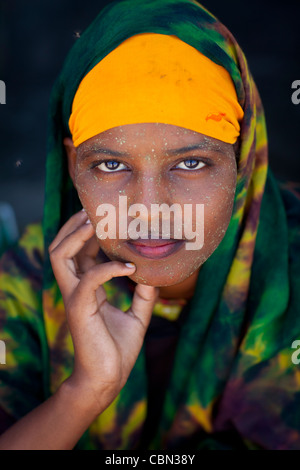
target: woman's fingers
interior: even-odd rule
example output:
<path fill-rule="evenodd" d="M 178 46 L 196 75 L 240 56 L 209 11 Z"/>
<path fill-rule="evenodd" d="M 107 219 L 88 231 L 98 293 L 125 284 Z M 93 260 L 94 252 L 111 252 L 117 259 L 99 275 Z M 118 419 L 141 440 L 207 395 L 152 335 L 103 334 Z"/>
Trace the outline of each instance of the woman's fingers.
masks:
<path fill-rule="evenodd" d="M 93 228 L 90 223 L 89 225 L 83 224 L 66 236 L 61 242 L 57 244 L 55 239 L 49 249 L 49 254 L 54 274 L 59 286 L 65 302 L 78 284 L 79 279 L 76 273 L 76 268 L 73 259 L 75 255 L 79 252 L 87 241 L 93 236 L 94 232 Z"/>
<path fill-rule="evenodd" d="M 87 271 L 96 264 L 96 259 L 100 248 L 95 235 L 90 239 L 89 239 L 81 250 L 77 254 L 74 259 L 79 277 L 80 277 Z"/>
<path fill-rule="evenodd" d="M 83 223 L 87 221 L 88 219 L 86 212 L 82 210 L 72 216 L 61 228 L 52 242 L 49 247 L 49 252 L 53 251 L 65 237 L 80 227 Z"/>
<path fill-rule="evenodd" d="M 159 288 L 147 285 L 137 284 L 135 289 L 131 307 L 128 309 L 127 313 L 132 315 L 140 321 L 145 329 L 148 327 L 151 317 L 152 312 L 159 293 Z"/>
<path fill-rule="evenodd" d="M 79 284 L 78 284 L 74 298 L 75 304 L 85 305 L 87 314 L 93 313 L 97 313 L 99 307 L 101 313 L 101 305 L 106 299 L 106 294 L 102 285 L 114 277 L 127 276 L 132 275 L 136 268 L 135 266 L 131 267 L 127 267 L 124 263 L 117 261 L 112 261 L 96 265 L 87 271 L 82 277 Z"/>
<path fill-rule="evenodd" d="M 117 261 L 113 261 L 101 264 L 96 264 L 95 259 L 97 255 L 99 248 L 92 224 L 86 224 L 87 216 L 83 210 L 73 216 L 61 229 L 53 241 L 49 248 L 50 257 L 55 277 L 58 283 L 65 303 L 71 315 L 80 320 L 101 311 L 101 304 L 106 303 L 106 293 L 103 284 L 115 277 L 132 275 L 137 267 L 133 266 L 129 267 L 124 263 Z M 154 305 L 160 291 L 156 287 L 137 284 L 134 294 L 132 304 L 126 313 L 138 320 L 145 331 L 149 324 Z M 77 273 L 78 268 L 82 274 L 80 280 Z M 105 305 L 103 312 L 109 306 Z"/>

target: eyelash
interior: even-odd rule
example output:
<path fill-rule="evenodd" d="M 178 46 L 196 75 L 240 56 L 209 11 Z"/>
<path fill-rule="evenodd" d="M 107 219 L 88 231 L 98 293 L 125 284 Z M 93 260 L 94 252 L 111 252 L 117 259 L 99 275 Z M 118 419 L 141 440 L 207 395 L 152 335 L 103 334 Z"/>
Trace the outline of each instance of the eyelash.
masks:
<path fill-rule="evenodd" d="M 192 161 L 197 162 L 197 164 L 201 163 L 204 165 L 199 168 L 174 168 L 180 170 L 192 172 L 190 171 L 198 171 L 203 168 L 207 166 L 211 166 L 211 163 L 208 162 L 198 158 L 189 158 L 179 162 L 176 166 L 180 164 L 188 161 Z M 102 160 L 96 164 L 93 165 L 92 168 L 97 168 L 101 171 L 105 172 L 106 173 L 117 173 L 123 171 L 125 170 L 119 170 L 117 169 L 116 171 L 112 170 L 102 170 L 98 167 L 103 163 L 114 162 L 122 165 L 122 163 L 115 160 L 110 159 L 108 160 Z"/>

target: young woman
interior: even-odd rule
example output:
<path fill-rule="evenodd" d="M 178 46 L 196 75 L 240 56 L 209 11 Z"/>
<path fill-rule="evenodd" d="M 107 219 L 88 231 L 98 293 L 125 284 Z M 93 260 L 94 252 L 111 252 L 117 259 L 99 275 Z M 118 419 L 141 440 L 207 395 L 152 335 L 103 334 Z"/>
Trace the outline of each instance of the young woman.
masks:
<path fill-rule="evenodd" d="M 191 0 L 129 0 L 114 2 L 103 10 L 72 48 L 53 90 L 50 113 L 44 224 L 29 226 L 18 245 L 2 257 L 0 284 L 1 339 L 6 342 L 6 364 L 1 366 L 0 404 L 3 421 L 0 448 L 5 449 L 259 449 L 300 449 L 300 372 L 296 349 L 300 335 L 299 294 L 299 204 L 297 195 L 279 187 L 268 166 L 266 126 L 261 102 L 243 53 L 229 31 L 201 5 Z M 99 227 L 99 205 L 109 204 L 116 209 L 116 225 L 120 226 L 120 196 L 126 196 L 128 205 L 141 204 L 141 226 L 153 220 L 149 209 L 156 204 L 176 205 L 182 214 L 188 205 L 204 207 L 204 227 L 193 212 L 179 223 L 173 217 L 171 237 L 157 231 L 155 240 L 117 235 L 106 239 Z M 203 228 L 204 243 L 190 250 L 185 229 L 188 224 L 197 238 Z M 135 218 L 131 212 L 127 224 Z"/>

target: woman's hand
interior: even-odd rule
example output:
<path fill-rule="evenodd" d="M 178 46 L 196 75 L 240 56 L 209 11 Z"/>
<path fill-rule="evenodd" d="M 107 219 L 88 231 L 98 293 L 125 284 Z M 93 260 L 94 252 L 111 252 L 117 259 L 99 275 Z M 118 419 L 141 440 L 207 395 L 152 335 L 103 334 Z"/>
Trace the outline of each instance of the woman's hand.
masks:
<path fill-rule="evenodd" d="M 52 268 L 62 294 L 69 326 L 74 346 L 74 371 L 68 380 L 70 385 L 80 392 L 87 399 L 91 401 L 91 405 L 97 409 L 97 415 L 101 412 L 112 402 L 126 382 L 139 354 L 150 319 L 153 308 L 159 292 L 159 288 L 137 284 L 131 306 L 125 313 L 109 304 L 102 284 L 117 276 L 128 276 L 134 273 L 135 267 L 127 267 L 123 262 L 113 261 L 101 264 L 97 264 L 95 260 L 99 248 L 92 225 L 87 223 L 87 214 L 82 211 L 73 216 L 61 229 L 50 246 L 49 251 Z"/>

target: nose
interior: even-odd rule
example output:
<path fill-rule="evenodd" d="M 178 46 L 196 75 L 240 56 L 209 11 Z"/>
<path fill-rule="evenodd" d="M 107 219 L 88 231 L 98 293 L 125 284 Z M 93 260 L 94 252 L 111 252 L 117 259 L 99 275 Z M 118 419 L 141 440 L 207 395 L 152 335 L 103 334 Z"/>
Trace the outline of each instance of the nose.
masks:
<path fill-rule="evenodd" d="M 130 196 L 130 204 L 143 204 L 149 211 L 152 204 L 172 204 L 171 197 L 171 191 L 170 184 L 163 179 L 162 174 L 154 171 L 146 174 L 139 175 L 136 179 L 134 192 Z"/>
<path fill-rule="evenodd" d="M 128 221 L 138 218 L 141 223 L 144 227 L 148 226 L 149 234 L 151 229 L 152 238 L 159 237 L 167 238 L 174 232 L 174 228 L 175 216 L 180 226 L 177 229 L 179 234 L 181 227 L 181 206 L 172 201 L 172 189 L 169 182 L 163 181 L 161 175 L 145 175 L 140 177 L 135 186 L 135 191 L 131 193 L 127 200 L 128 204 Z M 170 209 L 172 205 L 172 211 Z"/>

